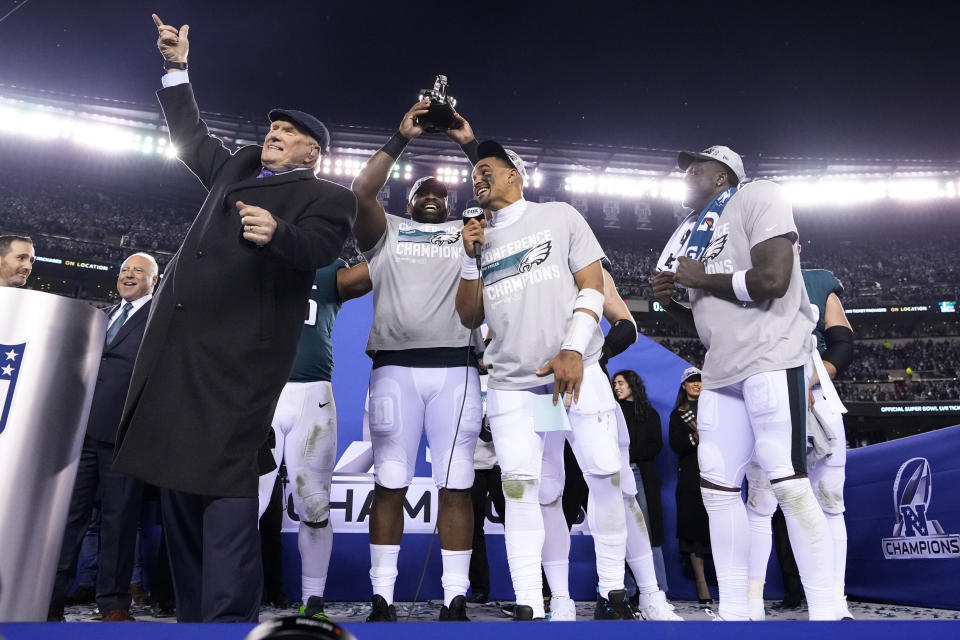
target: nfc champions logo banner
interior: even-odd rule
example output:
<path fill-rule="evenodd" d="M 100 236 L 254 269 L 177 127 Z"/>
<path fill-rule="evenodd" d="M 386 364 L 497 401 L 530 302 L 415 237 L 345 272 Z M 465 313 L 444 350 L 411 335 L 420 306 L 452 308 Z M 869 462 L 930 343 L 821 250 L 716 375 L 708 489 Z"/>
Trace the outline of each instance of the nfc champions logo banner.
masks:
<path fill-rule="evenodd" d="M 520 274 L 529 272 L 533 267 L 539 265 L 549 257 L 553 241 L 548 240 L 528 250 L 521 251 L 483 265 L 484 286 L 488 286 L 507 278 Z"/>
<path fill-rule="evenodd" d="M 398 230 L 396 249 L 396 255 L 401 256 L 431 258 L 459 258 L 461 251 L 461 231 L 455 228 L 447 227 L 436 227 L 429 225 L 422 227 L 415 227 L 407 223 L 401 223 Z"/>
<path fill-rule="evenodd" d="M 25 342 L 17 345 L 10 345 L 0 344 L 0 434 L 4 431 L 11 408 L 19 372 L 22 365 L 22 358 L 25 348 Z"/>
<path fill-rule="evenodd" d="M 893 499 L 896 518 L 892 537 L 881 540 L 885 559 L 935 559 L 960 557 L 960 533 L 946 534 L 938 521 L 929 517 L 932 494 L 932 470 L 926 458 L 916 457 L 908 460 L 900 466 L 893 485 Z"/>

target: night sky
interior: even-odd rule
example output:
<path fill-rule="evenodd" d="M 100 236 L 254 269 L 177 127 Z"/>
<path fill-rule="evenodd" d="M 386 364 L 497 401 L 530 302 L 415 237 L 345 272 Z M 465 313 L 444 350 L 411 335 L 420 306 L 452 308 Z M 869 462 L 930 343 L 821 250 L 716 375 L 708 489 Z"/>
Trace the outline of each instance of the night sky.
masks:
<path fill-rule="evenodd" d="M 702 148 L 719 142 L 747 154 L 827 157 L 960 159 L 960 79 L 960 2 L 718 2 L 625 3 L 393 2 L 113 0 L 32 0 L 0 24 L 0 83 L 152 103 L 161 72 L 152 10 L 170 25 L 191 24 L 190 74 L 202 109 L 260 118 L 274 105 L 308 110 L 329 123 L 393 128 L 437 72 L 450 77 L 450 89 L 481 138 L 491 136 L 664 148 Z M 19 4 L 0 0 L 0 16 Z"/>

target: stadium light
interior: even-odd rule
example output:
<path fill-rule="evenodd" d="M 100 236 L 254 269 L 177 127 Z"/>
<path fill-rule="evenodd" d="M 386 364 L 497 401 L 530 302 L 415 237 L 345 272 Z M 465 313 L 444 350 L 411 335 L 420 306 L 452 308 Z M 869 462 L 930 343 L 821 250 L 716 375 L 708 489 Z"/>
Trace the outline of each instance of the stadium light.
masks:
<path fill-rule="evenodd" d="M 131 153 L 175 159 L 178 151 L 168 141 L 167 134 L 155 125 L 96 113 L 53 107 L 0 96 L 0 134 L 46 141 L 63 140 L 75 145 L 108 153 Z M 778 176 L 771 179 L 783 186 L 788 196 L 795 204 L 837 207 L 866 204 L 881 201 L 919 202 L 960 198 L 960 176 L 933 171 L 913 171 L 893 174 L 872 173 L 807 176 Z M 562 190 L 575 195 L 590 195 L 646 201 L 651 200 L 679 203 L 683 199 L 684 187 L 679 174 L 629 168 L 609 167 L 601 172 L 579 171 L 553 175 L 560 180 Z M 348 178 L 356 176 L 363 169 L 369 150 L 351 148 L 337 148 L 337 156 L 324 156 L 320 167 L 323 174 Z M 456 158 L 443 156 L 435 174 L 441 181 L 452 185 L 470 182 L 470 172 Z M 413 181 L 413 165 L 395 163 L 390 172 L 392 180 Z M 540 189 L 549 176 L 536 169 L 529 173 L 528 188 Z"/>
<path fill-rule="evenodd" d="M 324 174 L 332 174 L 336 176 L 355 177 L 360 173 L 366 164 L 365 160 L 361 160 L 350 157 L 341 157 L 333 158 L 327 156 L 323 158 L 321 165 L 321 172 Z"/>
<path fill-rule="evenodd" d="M 889 178 L 878 177 L 826 176 L 819 178 L 771 178 L 783 187 L 789 199 L 796 205 L 846 206 L 886 200 L 911 201 L 925 201 L 960 197 L 960 180 L 947 180 L 927 175 L 902 175 Z M 563 190 L 575 194 L 592 194 L 631 199 L 659 199 L 671 202 L 682 202 L 685 189 L 682 179 L 674 175 L 667 177 L 638 176 L 613 173 L 598 174 L 580 172 L 568 174 L 563 180 Z"/>
<path fill-rule="evenodd" d="M 163 138 L 158 138 L 140 128 L 126 125 L 127 121 L 114 118 L 105 118 L 94 114 L 76 113 L 7 101 L 7 104 L 0 104 L 0 132 L 41 140 L 65 139 L 77 145 L 110 153 L 125 152 L 135 152 L 147 155 L 159 154 L 174 158 L 175 152 Z"/>
<path fill-rule="evenodd" d="M 538 170 L 540 169 L 535 169 L 530 176 L 530 184 L 533 188 L 538 189 L 541 187 L 543 180 L 543 174 Z"/>
<path fill-rule="evenodd" d="M 653 177 L 634 177 L 623 175 L 610 175 L 604 174 L 598 175 L 587 173 L 575 173 L 567 176 L 564 181 L 564 190 L 574 193 L 607 195 L 631 198 L 659 198 L 661 191 L 661 180 Z"/>
<path fill-rule="evenodd" d="M 799 205 L 840 206 L 871 203 L 882 200 L 916 201 L 925 201 L 957 197 L 957 184 L 953 181 L 944 181 L 931 177 L 915 178 L 907 176 L 896 177 L 889 179 L 869 179 L 834 177 L 827 176 L 818 180 L 791 180 L 780 182 L 792 202 Z"/>
<path fill-rule="evenodd" d="M 468 182 L 468 170 L 452 166 L 438 166 L 434 175 L 442 182 L 452 184 L 458 184 Z"/>

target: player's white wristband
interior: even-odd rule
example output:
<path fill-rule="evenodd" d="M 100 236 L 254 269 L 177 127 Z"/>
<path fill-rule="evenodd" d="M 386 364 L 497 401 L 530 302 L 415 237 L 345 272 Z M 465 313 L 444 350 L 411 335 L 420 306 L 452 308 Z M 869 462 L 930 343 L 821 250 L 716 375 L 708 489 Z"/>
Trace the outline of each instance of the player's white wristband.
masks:
<path fill-rule="evenodd" d="M 602 317 L 604 300 L 604 295 L 599 291 L 589 288 L 585 288 L 580 290 L 574 305 L 574 309 L 585 309 L 589 310 L 595 314 L 597 318 Z"/>
<path fill-rule="evenodd" d="M 591 339 L 596 335 L 598 324 L 596 320 L 588 314 L 581 311 L 576 311 L 573 315 L 561 348 L 563 350 L 577 351 L 581 356 L 585 354 Z"/>
<path fill-rule="evenodd" d="M 742 302 L 754 302 L 749 293 L 745 280 L 746 270 L 740 270 L 732 274 L 732 286 L 737 299 Z"/>
<path fill-rule="evenodd" d="M 477 267 L 475 258 L 471 257 L 464 252 L 462 256 L 461 267 L 461 278 L 465 280 L 476 280 L 480 278 L 480 273 Z"/>

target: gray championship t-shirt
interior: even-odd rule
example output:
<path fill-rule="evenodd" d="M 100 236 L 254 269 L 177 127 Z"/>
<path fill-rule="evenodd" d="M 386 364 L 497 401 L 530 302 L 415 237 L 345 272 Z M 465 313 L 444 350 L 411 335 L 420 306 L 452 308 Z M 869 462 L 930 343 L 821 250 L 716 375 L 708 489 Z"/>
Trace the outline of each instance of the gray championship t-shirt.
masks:
<path fill-rule="evenodd" d="M 490 373 L 489 389 L 524 389 L 553 383 L 553 375 L 538 377 L 535 372 L 559 353 L 574 311 L 574 305 L 579 291 L 572 274 L 604 258 L 603 251 L 585 220 L 572 206 L 561 202 L 534 203 L 522 201 L 510 206 L 527 205 L 520 217 L 506 226 L 498 227 L 495 220 L 485 229 L 485 244 L 481 252 L 485 319 L 494 337 L 484 353 L 484 361 Z M 584 366 L 598 362 L 604 339 L 598 324 L 583 357 Z"/>
<path fill-rule="evenodd" d="M 380 350 L 398 350 L 443 347 L 466 347 L 471 333 L 462 324 L 456 311 L 455 299 L 460 280 L 461 257 L 463 253 L 461 234 L 463 223 L 459 220 L 435 224 L 421 223 L 387 214 L 385 232 L 376 245 L 363 254 L 368 263 L 373 288 L 374 312 L 367 348 L 368 355 Z"/>
<path fill-rule="evenodd" d="M 702 374 L 703 388 L 716 389 L 741 381 L 756 373 L 787 369 L 803 365 L 810 359 L 810 335 L 816 323 L 803 282 L 798 256 L 795 249 L 790 281 L 786 294 L 778 299 L 746 303 L 727 300 L 696 289 L 690 289 L 692 311 L 700 339 L 707 348 Z M 731 273 L 752 268 L 750 248 L 766 240 L 787 234 L 794 243 L 798 237 L 790 203 L 779 186 L 769 180 L 745 184 L 732 198 L 717 221 L 715 230 L 704 255 L 706 273 Z"/>

